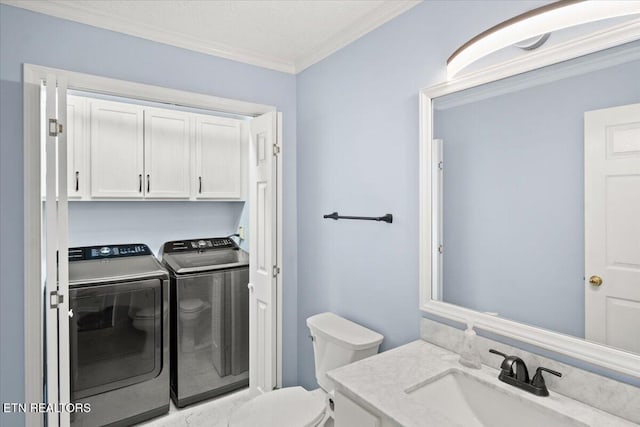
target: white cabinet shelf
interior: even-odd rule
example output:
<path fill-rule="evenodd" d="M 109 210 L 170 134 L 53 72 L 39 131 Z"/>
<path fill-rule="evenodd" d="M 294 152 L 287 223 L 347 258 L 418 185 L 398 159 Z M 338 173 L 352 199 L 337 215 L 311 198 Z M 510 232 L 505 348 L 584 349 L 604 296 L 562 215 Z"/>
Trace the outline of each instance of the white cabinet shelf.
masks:
<path fill-rule="evenodd" d="M 71 200 L 243 200 L 245 187 L 247 137 L 241 120 L 97 99 L 69 95 L 67 99 L 68 159 L 68 193 Z"/>

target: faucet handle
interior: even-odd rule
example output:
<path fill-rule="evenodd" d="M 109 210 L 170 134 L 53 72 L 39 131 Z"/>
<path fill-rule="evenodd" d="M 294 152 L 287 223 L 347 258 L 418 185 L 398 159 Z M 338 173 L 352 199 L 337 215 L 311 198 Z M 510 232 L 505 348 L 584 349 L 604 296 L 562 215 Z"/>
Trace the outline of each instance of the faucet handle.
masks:
<path fill-rule="evenodd" d="M 503 357 L 504 359 L 502 363 L 501 364 L 501 371 L 502 369 L 504 375 L 511 376 L 513 376 L 512 362 L 510 360 L 510 356 L 494 349 L 490 349 L 489 352 Z"/>
<path fill-rule="evenodd" d="M 559 377 L 562 377 L 562 373 L 543 367 L 538 367 L 534 376 L 531 382 L 532 386 L 540 387 L 545 386 L 544 376 L 543 378 L 542 371 L 543 371 L 547 372 Z"/>
<path fill-rule="evenodd" d="M 494 349 L 490 349 L 489 352 L 495 354 L 502 356 L 504 359 L 501 365 L 501 369 L 507 373 L 511 375 L 512 373 L 511 364 L 509 361 L 509 356 L 506 354 L 501 352 Z"/>
<path fill-rule="evenodd" d="M 544 378 L 542 374 L 543 371 L 550 373 L 559 377 L 563 377 L 561 373 L 547 368 L 542 367 L 538 367 L 534 376 L 531 382 L 531 386 L 539 390 L 535 393 L 542 396 L 548 396 L 549 394 Z"/>
<path fill-rule="evenodd" d="M 501 352 L 494 349 L 490 349 L 489 352 L 495 354 L 502 356 L 503 358 L 507 358 L 509 356 L 504 353 Z"/>
<path fill-rule="evenodd" d="M 528 370 L 524 361 L 520 358 L 516 356 L 510 356 L 496 350 L 490 348 L 490 352 L 501 356 L 504 358 L 501 364 L 501 376 L 505 376 L 514 378 L 519 381 L 527 383 L 530 381 L 529 376 Z"/>

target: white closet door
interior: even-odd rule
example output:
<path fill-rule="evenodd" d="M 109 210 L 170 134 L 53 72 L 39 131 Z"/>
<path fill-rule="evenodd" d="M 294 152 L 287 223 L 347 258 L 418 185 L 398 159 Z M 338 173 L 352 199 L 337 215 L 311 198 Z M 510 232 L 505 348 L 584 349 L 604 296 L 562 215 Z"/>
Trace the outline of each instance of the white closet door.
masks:
<path fill-rule="evenodd" d="M 277 166 L 275 145 L 277 141 L 277 114 L 272 112 L 251 120 L 250 165 L 250 228 L 251 232 L 250 247 L 251 258 L 249 283 L 250 295 L 250 389 L 255 393 L 264 393 L 272 390 L 277 384 L 276 288 L 278 271 L 277 258 Z"/>
<path fill-rule="evenodd" d="M 68 156 L 67 171 L 68 195 L 69 199 L 81 199 L 87 195 L 88 185 L 88 178 L 86 166 L 86 156 L 88 153 L 89 142 L 86 132 L 88 129 L 88 116 L 86 99 L 71 95 L 67 97 L 67 113 L 66 132 Z"/>
<path fill-rule="evenodd" d="M 143 107 L 129 104 L 98 100 L 91 100 L 91 129 L 90 134 L 91 156 L 91 196 L 95 198 L 143 198 L 144 170 L 143 111 Z"/>
<path fill-rule="evenodd" d="M 585 113 L 585 322 L 585 335 L 587 339 L 636 353 L 640 353 L 640 335 L 638 327 L 640 323 L 640 103 L 594 111 Z"/>
<path fill-rule="evenodd" d="M 243 171 L 242 164 L 241 121 L 234 119 L 197 115 L 196 120 L 196 156 L 195 197 L 201 199 L 219 198 L 230 199 L 239 199 L 242 195 L 242 175 Z"/>
<path fill-rule="evenodd" d="M 45 146 L 43 163 L 45 175 L 44 221 L 45 293 L 44 303 L 46 347 L 46 402 L 51 404 L 70 403 L 69 327 L 68 258 L 68 215 L 67 192 L 67 134 L 66 81 L 51 73 L 46 78 L 46 96 L 44 142 Z M 54 413 L 46 413 L 47 426 L 68 426 L 70 421 L 69 412 Z"/>
<path fill-rule="evenodd" d="M 190 194 L 190 115 L 186 113 L 152 108 L 145 108 L 145 134 L 144 138 L 145 178 L 145 194 L 147 198 L 188 198 Z"/>

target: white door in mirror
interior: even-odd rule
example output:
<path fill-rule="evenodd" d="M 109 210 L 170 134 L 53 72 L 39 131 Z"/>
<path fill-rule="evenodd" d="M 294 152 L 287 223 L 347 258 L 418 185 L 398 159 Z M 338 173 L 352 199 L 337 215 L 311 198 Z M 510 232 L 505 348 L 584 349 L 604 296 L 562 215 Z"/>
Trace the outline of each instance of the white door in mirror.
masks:
<path fill-rule="evenodd" d="M 640 323 L 640 103 L 587 112 L 585 119 L 585 339 L 640 354 L 640 335 L 637 330 Z"/>

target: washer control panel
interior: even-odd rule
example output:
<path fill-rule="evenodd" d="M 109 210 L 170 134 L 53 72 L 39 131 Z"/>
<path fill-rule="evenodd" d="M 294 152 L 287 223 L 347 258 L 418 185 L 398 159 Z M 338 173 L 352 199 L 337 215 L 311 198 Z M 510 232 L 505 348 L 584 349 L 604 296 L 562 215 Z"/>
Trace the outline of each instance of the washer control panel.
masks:
<path fill-rule="evenodd" d="M 164 246 L 164 252 L 168 253 L 181 252 L 188 252 L 215 249 L 238 249 L 237 244 L 230 238 L 225 237 L 223 238 L 207 238 L 192 240 L 167 242 Z"/>
<path fill-rule="evenodd" d="M 152 253 L 147 245 L 143 244 L 118 244 L 120 245 L 97 246 L 81 247 L 69 248 L 68 254 L 69 258 L 69 261 L 75 261 L 101 259 L 137 256 L 148 255 L 152 255 Z"/>

